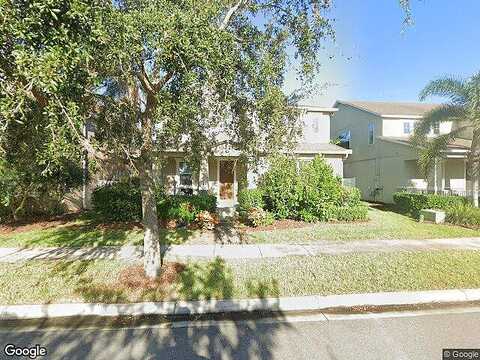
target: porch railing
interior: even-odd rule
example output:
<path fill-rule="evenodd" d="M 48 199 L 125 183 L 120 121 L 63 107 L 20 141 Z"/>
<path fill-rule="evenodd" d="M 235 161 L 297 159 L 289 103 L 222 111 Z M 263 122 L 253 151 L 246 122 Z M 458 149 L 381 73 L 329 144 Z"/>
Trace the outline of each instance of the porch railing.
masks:
<path fill-rule="evenodd" d="M 405 192 L 421 194 L 433 194 L 446 195 L 459 196 L 467 198 L 471 198 L 473 195 L 473 191 L 471 190 L 453 189 L 439 189 L 436 191 L 433 189 L 423 189 L 412 187 L 401 187 L 397 189 L 399 192 L 403 191 Z"/>

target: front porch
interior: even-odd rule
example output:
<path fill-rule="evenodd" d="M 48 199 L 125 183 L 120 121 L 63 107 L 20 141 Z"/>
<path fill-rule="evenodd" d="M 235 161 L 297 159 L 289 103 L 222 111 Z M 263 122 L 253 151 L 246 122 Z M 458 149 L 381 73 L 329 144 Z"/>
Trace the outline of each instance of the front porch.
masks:
<path fill-rule="evenodd" d="M 407 191 L 417 193 L 432 193 L 446 195 L 456 195 L 466 197 L 471 197 L 473 192 L 473 187 L 467 171 L 467 159 L 463 157 L 456 158 L 448 157 L 447 158 L 436 161 L 434 167 L 427 178 L 421 176 L 421 172 L 419 168 L 416 160 L 405 160 L 405 166 L 407 178 L 406 182 L 403 186 L 399 187 L 399 190 Z"/>
<path fill-rule="evenodd" d="M 196 171 L 190 166 L 182 154 L 177 154 L 168 157 L 165 161 L 164 165 L 159 169 L 159 177 L 161 184 L 164 184 L 167 194 L 176 194 L 189 195 L 196 194 L 202 191 L 207 191 L 217 196 L 217 206 L 221 209 L 233 209 L 237 204 L 238 191 L 246 182 L 247 172 L 246 165 L 238 157 L 232 156 L 210 156 L 202 161 Z"/>

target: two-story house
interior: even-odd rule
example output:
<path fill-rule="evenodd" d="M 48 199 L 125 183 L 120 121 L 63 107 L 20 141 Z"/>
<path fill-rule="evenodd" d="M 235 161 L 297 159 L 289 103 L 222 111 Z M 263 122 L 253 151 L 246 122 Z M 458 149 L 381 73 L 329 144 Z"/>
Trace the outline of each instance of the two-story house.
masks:
<path fill-rule="evenodd" d="M 258 178 L 267 168 L 266 161 L 267 153 L 263 162 L 254 166 L 240 160 L 238 151 L 227 148 L 218 148 L 214 154 L 203 160 L 198 174 L 194 174 L 187 162 L 184 160 L 185 154 L 178 152 L 168 153 L 166 164 L 162 170 L 160 175 L 169 192 L 190 194 L 202 190 L 207 190 L 217 194 L 218 207 L 230 208 L 236 205 L 238 192 L 242 187 L 256 188 Z M 293 154 L 301 161 L 312 159 L 317 155 L 322 155 L 332 167 L 337 176 L 343 177 L 343 161 L 351 154 L 351 150 L 330 143 L 330 118 L 338 109 L 312 106 L 302 106 L 301 120 L 303 128 L 303 134 Z"/>
<path fill-rule="evenodd" d="M 339 110 L 332 115 L 331 138 L 337 140 L 342 147 L 353 150 L 353 154 L 344 161 L 344 178 L 355 178 L 355 184 L 360 189 L 365 200 L 377 201 L 389 203 L 393 202 L 393 194 L 400 189 L 409 189 L 441 193 L 450 192 L 462 194 L 468 191 L 469 183 L 467 176 L 467 155 L 471 140 L 458 138 L 448 146 L 448 150 L 437 161 L 430 174 L 425 175 L 420 170 L 418 164 L 418 150 L 411 145 L 410 138 L 413 133 L 415 124 L 422 119 L 423 115 L 439 104 L 387 102 L 353 101 L 337 101 L 334 106 Z M 440 123 L 431 130 L 430 137 L 450 132 L 452 128 L 452 123 Z"/>

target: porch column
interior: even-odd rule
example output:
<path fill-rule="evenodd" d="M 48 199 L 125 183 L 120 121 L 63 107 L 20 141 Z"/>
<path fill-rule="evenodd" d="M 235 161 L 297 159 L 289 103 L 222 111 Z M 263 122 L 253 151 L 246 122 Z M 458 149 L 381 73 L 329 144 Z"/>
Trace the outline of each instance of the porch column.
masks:
<path fill-rule="evenodd" d="M 199 174 L 199 180 L 198 189 L 201 190 L 209 190 L 209 175 L 208 160 L 207 156 L 204 156 L 201 161 L 200 163 Z"/>
<path fill-rule="evenodd" d="M 434 193 L 437 194 L 438 192 L 438 162 L 436 158 L 435 157 L 434 164 L 434 180 L 433 178 L 434 184 Z"/>
<path fill-rule="evenodd" d="M 442 193 L 443 193 L 446 187 L 446 169 L 447 161 L 445 158 L 441 163 L 441 187 Z"/>

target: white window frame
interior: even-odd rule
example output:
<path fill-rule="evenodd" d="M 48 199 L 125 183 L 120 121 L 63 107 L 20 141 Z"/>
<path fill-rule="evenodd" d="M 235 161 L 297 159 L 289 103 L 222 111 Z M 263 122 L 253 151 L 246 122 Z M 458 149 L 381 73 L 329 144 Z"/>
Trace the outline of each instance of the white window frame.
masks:
<path fill-rule="evenodd" d="M 403 124 L 403 134 L 407 135 L 411 135 L 413 131 L 412 127 L 412 123 L 409 121 L 404 121 Z M 407 129 L 408 127 L 408 131 L 406 131 Z"/>

